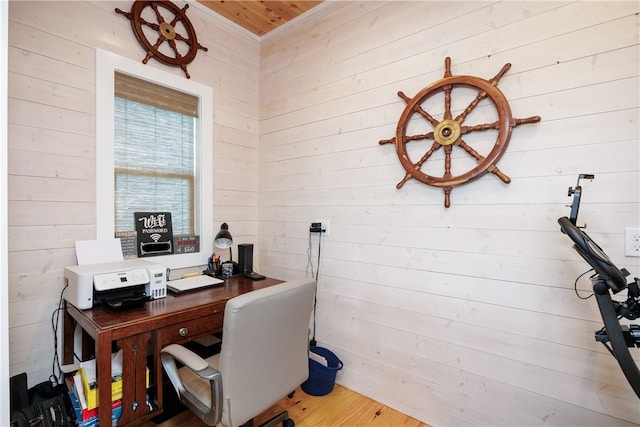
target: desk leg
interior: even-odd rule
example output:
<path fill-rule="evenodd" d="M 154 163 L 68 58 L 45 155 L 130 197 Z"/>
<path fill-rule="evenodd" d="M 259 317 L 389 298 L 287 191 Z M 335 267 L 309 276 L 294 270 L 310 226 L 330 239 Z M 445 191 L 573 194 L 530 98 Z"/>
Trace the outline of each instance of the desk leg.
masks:
<path fill-rule="evenodd" d="M 111 391 L 111 351 L 112 339 L 110 333 L 99 333 L 95 343 L 96 365 L 96 371 L 98 394 L 99 426 L 112 426 L 111 418 L 112 414 L 111 407 L 112 400 Z"/>
<path fill-rule="evenodd" d="M 82 329 L 81 332 L 81 356 L 83 361 L 89 360 L 95 358 L 96 343 L 95 343 L 93 338 L 89 334 L 86 330 Z"/>
<path fill-rule="evenodd" d="M 153 354 L 153 364 L 154 368 L 152 372 L 154 376 L 155 380 L 155 402 L 159 415 L 163 410 L 163 389 L 164 385 L 163 380 L 163 369 L 161 361 L 161 348 L 160 341 L 157 334 L 154 334 L 152 342 Z"/>
<path fill-rule="evenodd" d="M 74 321 L 72 317 L 69 313 L 67 307 L 67 302 L 65 299 L 64 304 L 63 333 L 63 364 L 69 364 L 73 363 L 74 339 Z"/>
<path fill-rule="evenodd" d="M 122 398 L 123 411 L 122 416 L 119 421 L 119 425 L 124 425 L 147 415 L 151 412 L 146 402 L 146 396 L 147 392 L 146 387 L 147 350 L 151 336 L 151 332 L 146 332 L 119 340 L 118 345 L 123 351 L 123 400 Z"/>

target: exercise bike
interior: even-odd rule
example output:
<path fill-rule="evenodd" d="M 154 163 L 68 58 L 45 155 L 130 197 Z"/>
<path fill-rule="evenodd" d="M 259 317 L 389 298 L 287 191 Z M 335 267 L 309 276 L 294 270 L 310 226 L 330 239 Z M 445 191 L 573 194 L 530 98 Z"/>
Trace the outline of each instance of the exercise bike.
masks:
<path fill-rule="evenodd" d="M 595 332 L 595 339 L 604 345 L 617 361 L 627 380 L 636 394 L 640 399 L 640 371 L 628 348 L 640 347 L 640 325 L 621 325 L 620 319 L 634 320 L 640 318 L 640 278 L 635 278 L 633 282 L 627 283 L 626 277 L 630 274 L 625 268 L 619 269 L 614 265 L 607 255 L 581 228 L 576 225 L 582 191 L 580 184 L 580 179 L 593 179 L 595 175 L 587 174 L 580 174 L 575 188 L 569 188 L 569 196 L 573 195 L 570 217 L 562 217 L 558 219 L 562 232 L 568 236 L 574 243 L 573 247 L 595 272 L 591 277 L 593 290 L 604 324 L 603 328 Z M 627 288 L 627 299 L 622 302 L 612 299 L 612 295 L 617 294 Z"/>

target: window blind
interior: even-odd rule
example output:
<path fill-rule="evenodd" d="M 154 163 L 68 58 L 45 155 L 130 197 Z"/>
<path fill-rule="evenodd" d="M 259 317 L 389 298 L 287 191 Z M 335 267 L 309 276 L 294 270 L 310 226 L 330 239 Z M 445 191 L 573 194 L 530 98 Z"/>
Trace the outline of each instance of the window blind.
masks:
<path fill-rule="evenodd" d="M 115 96 L 121 98 L 185 115 L 194 117 L 198 117 L 199 103 L 198 97 L 161 85 L 134 77 L 127 74 L 115 71 Z"/>

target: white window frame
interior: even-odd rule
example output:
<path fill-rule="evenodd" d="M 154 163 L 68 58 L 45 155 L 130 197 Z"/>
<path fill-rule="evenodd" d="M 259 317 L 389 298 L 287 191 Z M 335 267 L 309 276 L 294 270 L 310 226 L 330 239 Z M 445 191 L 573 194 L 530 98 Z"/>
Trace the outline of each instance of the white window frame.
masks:
<path fill-rule="evenodd" d="M 114 119 L 114 73 L 118 71 L 190 94 L 199 98 L 199 126 L 196 132 L 196 163 L 195 189 L 197 199 L 194 209 L 196 234 L 200 236 L 200 251 L 196 253 L 144 257 L 148 261 L 157 263 L 172 269 L 206 265 L 212 249 L 213 229 L 213 202 L 212 191 L 213 187 L 212 158 L 213 132 L 212 128 L 213 106 L 213 95 L 211 87 L 186 79 L 183 75 L 177 76 L 134 60 L 129 59 L 101 49 L 96 49 L 96 240 L 114 239 Z"/>

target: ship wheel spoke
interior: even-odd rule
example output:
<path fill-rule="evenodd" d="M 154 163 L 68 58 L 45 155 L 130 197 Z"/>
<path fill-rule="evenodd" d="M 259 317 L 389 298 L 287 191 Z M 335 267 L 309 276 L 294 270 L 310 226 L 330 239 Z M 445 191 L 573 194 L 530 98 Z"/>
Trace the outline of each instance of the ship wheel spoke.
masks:
<path fill-rule="evenodd" d="M 444 105 L 445 109 L 444 114 L 444 119 L 449 121 L 452 117 L 451 108 L 451 94 L 453 87 L 452 85 L 443 85 L 444 99 Z M 451 61 L 448 56 L 445 60 L 445 68 L 444 79 L 451 77 Z"/>
<path fill-rule="evenodd" d="M 449 178 L 452 176 L 451 171 L 451 156 L 452 146 L 448 145 L 444 147 L 445 158 L 443 179 L 444 178 Z"/>
<path fill-rule="evenodd" d="M 476 125 L 472 126 L 461 126 L 461 133 L 464 134 L 468 134 L 473 132 L 490 130 L 493 129 L 499 129 L 500 127 L 500 123 L 496 121 L 497 122 Z"/>
<path fill-rule="evenodd" d="M 413 165 L 413 170 L 420 170 L 422 166 L 429 158 L 433 153 L 439 149 L 442 145 L 436 142 L 434 142 L 431 147 L 421 158 L 418 162 Z M 396 186 L 399 190 L 408 180 L 412 178 L 412 174 L 407 173 L 403 179 L 403 180 L 399 182 Z"/>
<path fill-rule="evenodd" d="M 176 33 L 175 35 L 175 39 L 188 44 L 191 44 L 191 41 L 183 36 L 179 33 Z"/>
<path fill-rule="evenodd" d="M 425 139 L 429 139 L 433 140 L 434 138 L 434 132 L 428 132 L 430 133 L 413 135 L 404 137 L 403 140 L 404 143 L 416 141 L 420 141 Z M 395 142 L 395 138 L 390 138 L 392 139 L 380 140 L 379 143 L 381 145 L 390 144 L 394 144 Z"/>
<path fill-rule="evenodd" d="M 481 155 L 464 141 L 461 137 L 457 143 L 455 144 L 462 148 L 472 157 L 479 163 L 482 163 L 485 159 L 485 157 Z M 487 170 L 495 175 L 502 181 L 507 184 L 511 182 L 510 178 L 499 170 L 495 165 L 491 165 Z"/>
<path fill-rule="evenodd" d="M 442 145 L 436 142 L 434 142 L 431 147 L 421 158 L 416 164 L 417 168 L 421 168 L 424 163 L 430 158 L 432 154 L 436 152 Z"/>
<path fill-rule="evenodd" d="M 414 111 L 418 113 L 435 127 L 439 122 L 439 121 L 426 111 L 419 105 L 414 106 Z M 401 91 L 399 91 L 398 96 L 408 103 L 412 99 L 407 96 Z"/>
<path fill-rule="evenodd" d="M 151 2 L 150 5 L 156 16 L 158 23 L 162 23 L 165 22 L 163 17 L 158 8 L 158 6 L 156 2 Z"/>
<path fill-rule="evenodd" d="M 486 98 L 487 94 L 488 93 L 484 91 L 480 91 L 473 101 L 468 105 L 462 113 L 457 116 L 455 120 L 459 122 L 460 123 L 464 122 L 466 118 L 475 108 L 482 100 Z"/>
<path fill-rule="evenodd" d="M 540 116 L 530 116 L 530 117 L 518 119 L 512 119 L 512 123 L 511 126 L 514 127 L 518 126 L 522 124 L 530 124 L 539 122 L 541 120 Z"/>
<path fill-rule="evenodd" d="M 154 55 L 154 50 L 155 48 L 156 51 L 159 47 L 166 39 L 160 32 L 159 35 L 153 47 L 154 49 L 151 49 L 148 50 L 146 55 L 142 62 L 147 65 L 148 60 L 152 58 Z"/>
<path fill-rule="evenodd" d="M 155 31 L 159 31 L 160 26 L 159 24 L 147 21 L 145 19 L 141 18 L 140 19 L 141 24 L 145 25 L 149 27 Z"/>
<path fill-rule="evenodd" d="M 481 101 L 487 97 L 488 93 L 485 91 L 480 91 L 476 97 L 458 117 L 456 117 L 456 121 L 461 123 L 465 120 L 468 115 Z M 510 68 L 512 64 L 506 63 L 502 68 L 498 74 L 488 81 L 492 86 L 496 87 L 502 77 Z"/>
<path fill-rule="evenodd" d="M 168 42 L 170 46 L 173 50 L 175 54 L 176 58 L 182 58 L 182 56 L 180 52 L 178 51 L 177 46 L 175 42 L 175 40 L 168 40 Z"/>

